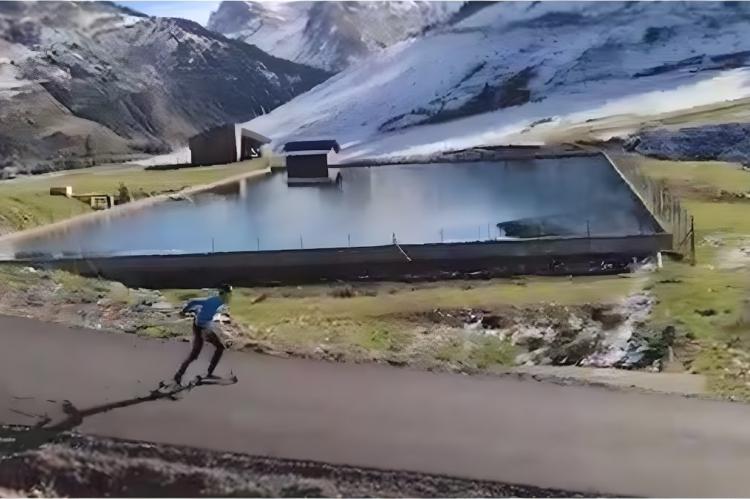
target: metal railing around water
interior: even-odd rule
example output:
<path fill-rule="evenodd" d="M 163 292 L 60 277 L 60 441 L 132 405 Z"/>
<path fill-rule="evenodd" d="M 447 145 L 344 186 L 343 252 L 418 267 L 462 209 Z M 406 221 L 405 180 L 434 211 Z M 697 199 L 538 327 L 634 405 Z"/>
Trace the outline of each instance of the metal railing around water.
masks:
<path fill-rule="evenodd" d="M 612 230 L 611 225 L 599 219 L 582 218 L 565 222 L 563 232 L 554 232 L 562 228 L 543 222 L 537 221 L 533 218 L 517 220 L 522 226 L 527 223 L 528 232 L 523 235 L 517 234 L 506 234 L 499 224 L 494 222 L 437 228 L 433 230 L 416 232 L 412 230 L 393 231 L 374 238 L 370 232 L 339 232 L 335 234 L 328 234 L 323 239 L 319 233 L 302 233 L 287 236 L 283 238 L 256 236 L 252 244 L 240 247 L 230 244 L 218 237 L 207 239 L 204 251 L 212 253 L 232 251 L 261 251 L 351 248 L 394 245 L 400 249 L 400 245 L 465 243 L 507 241 L 526 241 L 539 239 L 620 237 L 631 235 L 644 235 L 653 234 L 653 230 L 647 223 L 622 230 Z M 523 226 L 520 231 L 525 232 Z"/>
<path fill-rule="evenodd" d="M 604 154 L 613 166 L 631 186 L 647 208 L 662 226 L 665 230 L 671 233 L 673 237 L 673 251 L 682 255 L 690 257 L 691 263 L 695 264 L 695 242 L 694 219 L 687 209 L 682 206 L 681 200 L 670 192 L 665 181 L 649 177 L 643 173 L 635 158 L 626 155 L 609 152 Z"/>

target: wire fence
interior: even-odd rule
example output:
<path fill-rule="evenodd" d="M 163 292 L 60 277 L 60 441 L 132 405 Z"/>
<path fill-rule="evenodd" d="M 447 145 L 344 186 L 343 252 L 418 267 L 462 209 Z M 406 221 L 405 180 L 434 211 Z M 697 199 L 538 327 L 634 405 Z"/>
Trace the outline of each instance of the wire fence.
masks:
<path fill-rule="evenodd" d="M 613 165 L 630 184 L 645 205 L 663 227 L 673 235 L 673 251 L 685 256 L 689 255 L 693 263 L 695 260 L 695 238 L 693 217 L 682 205 L 679 199 L 671 193 L 664 181 L 646 176 L 639 167 L 635 159 L 623 155 L 609 154 L 607 156 Z"/>
<path fill-rule="evenodd" d="M 651 225 L 635 219 L 631 220 L 624 226 L 613 225 L 610 217 L 602 217 L 592 213 L 589 218 L 584 214 L 554 215 L 520 218 L 499 223 L 491 222 L 438 226 L 403 227 L 393 231 L 373 230 L 341 231 L 317 231 L 301 232 L 283 231 L 230 239 L 217 235 L 202 240 L 199 248 L 191 248 L 188 252 L 265 251 L 296 250 L 397 245 L 465 243 L 504 241 L 526 241 L 538 239 L 621 237 L 628 235 L 645 235 L 654 234 Z"/>

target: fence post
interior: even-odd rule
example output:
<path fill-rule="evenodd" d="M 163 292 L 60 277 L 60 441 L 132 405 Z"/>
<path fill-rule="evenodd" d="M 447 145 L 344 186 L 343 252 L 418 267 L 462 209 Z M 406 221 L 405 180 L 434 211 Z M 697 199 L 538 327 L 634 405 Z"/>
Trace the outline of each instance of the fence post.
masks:
<path fill-rule="evenodd" d="M 348 243 L 348 247 L 351 247 L 351 236 L 349 232 L 347 235 Z"/>
<path fill-rule="evenodd" d="M 214 253 L 215 251 L 215 241 L 213 237 L 211 239 L 211 252 Z"/>
<path fill-rule="evenodd" d="M 260 238 L 258 237 L 256 239 L 257 245 L 257 249 L 259 252 L 260 248 Z"/>
<path fill-rule="evenodd" d="M 690 218 L 690 240 L 691 262 L 691 266 L 695 266 L 696 262 L 695 245 L 695 237 L 694 218 L 692 215 Z"/>
<path fill-rule="evenodd" d="M 590 222 L 587 218 L 586 224 L 587 228 L 587 237 L 589 237 L 591 236 L 590 229 Z"/>
<path fill-rule="evenodd" d="M 301 234 L 300 237 L 300 248 L 303 249 L 304 249 L 303 240 L 303 238 Z"/>
<path fill-rule="evenodd" d="M 440 242 L 443 243 L 444 241 L 444 233 L 442 227 L 440 230 Z"/>

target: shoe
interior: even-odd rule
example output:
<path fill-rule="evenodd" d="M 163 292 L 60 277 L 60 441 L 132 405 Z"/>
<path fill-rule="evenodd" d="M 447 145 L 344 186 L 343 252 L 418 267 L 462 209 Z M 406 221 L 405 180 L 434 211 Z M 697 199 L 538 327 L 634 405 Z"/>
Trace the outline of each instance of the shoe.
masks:
<path fill-rule="evenodd" d="M 174 376 L 173 380 L 176 385 L 181 386 L 182 382 L 182 376 L 176 376 L 178 375 Z"/>
<path fill-rule="evenodd" d="M 203 376 L 203 379 L 211 379 L 215 380 L 217 379 L 221 379 L 221 376 L 220 376 L 213 374 L 205 374 L 207 375 Z"/>

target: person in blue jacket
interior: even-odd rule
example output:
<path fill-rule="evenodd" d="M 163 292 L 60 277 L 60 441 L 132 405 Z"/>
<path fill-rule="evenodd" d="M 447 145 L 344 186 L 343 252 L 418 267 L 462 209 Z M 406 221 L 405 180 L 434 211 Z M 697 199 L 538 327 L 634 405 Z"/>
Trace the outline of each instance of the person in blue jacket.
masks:
<path fill-rule="evenodd" d="M 226 284 L 219 287 L 219 295 L 189 301 L 182 310 L 182 315 L 194 314 L 192 350 L 173 377 L 175 383 L 181 384 L 182 378 L 189 365 L 199 356 L 205 340 L 214 346 L 215 350 L 208 367 L 207 378 L 218 378 L 213 373 L 226 347 L 217 333 L 213 319 L 216 314 L 222 312 L 226 313 L 231 299 L 232 287 Z"/>

